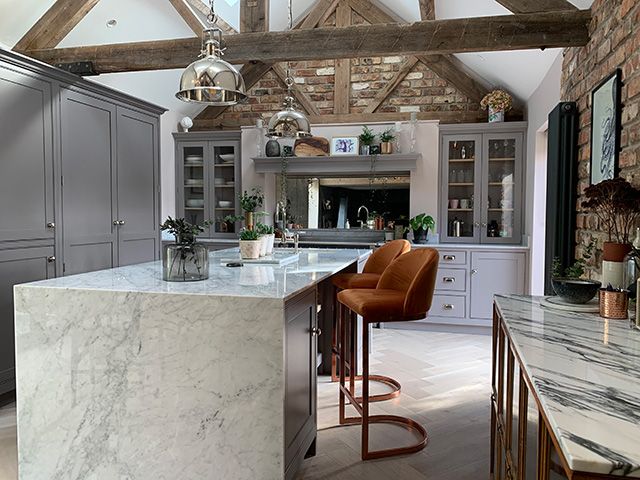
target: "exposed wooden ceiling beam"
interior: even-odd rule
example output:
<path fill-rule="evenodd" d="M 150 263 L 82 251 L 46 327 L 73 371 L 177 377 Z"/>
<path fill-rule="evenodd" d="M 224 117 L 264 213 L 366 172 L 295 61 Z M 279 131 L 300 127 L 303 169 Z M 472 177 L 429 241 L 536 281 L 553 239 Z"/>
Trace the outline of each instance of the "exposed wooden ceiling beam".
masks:
<path fill-rule="evenodd" d="M 379 56 L 510 50 L 576 46 L 583 46 L 589 41 L 587 25 L 591 18 L 590 10 L 570 12 L 560 12 L 417 22 L 405 25 L 390 24 L 372 25 L 357 25 L 344 28 L 328 28 L 230 35 L 226 37 L 227 50 L 225 59 L 233 64 L 257 60 L 272 63 L 284 61 L 315 60 Z M 183 68 L 192 62 L 200 48 L 199 39 L 179 39 L 144 42 L 28 51 L 29 55 L 51 64 L 91 60 L 97 73 Z"/>
<path fill-rule="evenodd" d="M 359 124 L 375 122 L 384 122 L 409 121 L 411 117 L 411 113 L 392 113 L 383 112 L 374 114 L 366 113 L 332 114 L 312 115 L 308 116 L 309 121 L 313 125 L 340 123 L 354 123 Z M 442 123 L 472 123 L 486 121 L 486 114 L 480 111 L 461 112 L 455 111 L 441 111 L 437 112 L 418 112 L 417 116 L 419 120 L 436 120 Z M 253 116 L 238 120 L 221 118 L 209 119 L 194 119 L 194 125 L 193 130 L 232 129 L 236 129 L 242 126 L 254 125 L 255 119 Z"/>
<path fill-rule="evenodd" d="M 577 10 L 577 7 L 567 0 L 508 0 L 495 0 L 499 3 L 514 13 L 519 14 L 556 11 L 571 10 Z"/>
<path fill-rule="evenodd" d="M 310 115 L 320 115 L 319 111 L 308 96 L 295 84 L 294 84 L 291 89 L 293 96 L 296 100 L 306 112 Z M 277 77 L 284 83 L 286 84 L 286 70 L 280 65 L 272 65 L 272 68 Z"/>
<path fill-rule="evenodd" d="M 486 91 L 486 89 L 466 72 L 461 62 L 452 55 L 443 55 L 435 54 L 433 55 L 417 55 L 417 58 L 441 78 L 445 80 L 450 84 L 454 86 L 471 100 L 479 103 Z M 404 23 L 402 19 L 392 13 L 388 13 L 379 5 L 375 1 L 363 0 L 350 0 L 353 9 L 366 20 L 371 23 Z"/>
<path fill-rule="evenodd" d="M 49 9 L 14 46 L 13 50 L 20 52 L 24 52 L 30 50 L 56 47 L 100 0 L 57 0 Z"/>
<path fill-rule="evenodd" d="M 320 0 L 301 21 L 297 22 L 293 29 L 309 29 L 316 28 L 319 23 L 325 15 L 329 12 L 329 16 L 334 11 L 338 0 Z M 244 64 L 240 71 L 245 81 L 245 85 L 247 90 L 254 86 L 276 63 L 271 62 L 267 63 L 258 61 Z M 219 107 L 209 106 L 202 110 L 194 119 L 207 119 L 216 118 L 222 115 L 229 107 Z"/>
<path fill-rule="evenodd" d="M 240 5 L 240 32 L 264 32 L 269 30 L 269 0 L 241 0 Z"/>
<path fill-rule="evenodd" d="M 364 113 L 374 113 L 381 105 L 399 84 L 411 71 L 418 62 L 419 60 L 414 56 L 409 56 L 401 66 L 399 70 L 393 78 L 394 79 L 389 80 L 383 89 L 379 90 L 376 96 L 367 106 L 364 111 Z"/>
<path fill-rule="evenodd" d="M 435 20 L 435 4 L 434 0 L 419 0 L 419 4 L 421 16 L 421 20 Z"/>
<path fill-rule="evenodd" d="M 201 37 L 204 29 L 205 28 L 204 24 L 200 19 L 200 18 L 193 9 L 191 5 L 184 0 L 168 0 L 174 8 L 195 34 L 196 36 Z"/>
<path fill-rule="evenodd" d="M 334 90 L 334 114 L 344 114 L 349 113 L 350 107 L 351 79 L 351 59 L 335 59 Z M 342 28 L 350 26 L 352 22 L 352 9 L 349 0 L 340 0 L 337 6 L 336 13 L 336 28 Z"/>

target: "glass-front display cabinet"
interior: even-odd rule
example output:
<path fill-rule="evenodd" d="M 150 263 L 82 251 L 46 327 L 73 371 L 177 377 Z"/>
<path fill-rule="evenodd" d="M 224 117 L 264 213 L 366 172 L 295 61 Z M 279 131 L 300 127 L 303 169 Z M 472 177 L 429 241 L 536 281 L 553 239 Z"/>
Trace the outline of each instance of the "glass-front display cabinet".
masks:
<path fill-rule="evenodd" d="M 212 224 L 202 236 L 212 238 L 235 238 L 238 224 L 226 221 L 226 217 L 241 214 L 238 197 L 241 188 L 240 181 L 240 132 L 195 132 L 193 133 L 174 133 L 176 148 L 176 215 L 184 218 L 191 223 L 201 223 L 206 220 L 211 220 Z"/>
<path fill-rule="evenodd" d="M 522 239 L 522 210 L 524 189 L 523 180 L 524 158 L 523 143 L 526 124 L 518 122 L 516 127 L 505 123 L 497 127 L 490 124 L 482 125 L 458 125 L 441 127 L 441 186 L 439 232 L 441 242 L 473 243 L 520 244 Z"/>

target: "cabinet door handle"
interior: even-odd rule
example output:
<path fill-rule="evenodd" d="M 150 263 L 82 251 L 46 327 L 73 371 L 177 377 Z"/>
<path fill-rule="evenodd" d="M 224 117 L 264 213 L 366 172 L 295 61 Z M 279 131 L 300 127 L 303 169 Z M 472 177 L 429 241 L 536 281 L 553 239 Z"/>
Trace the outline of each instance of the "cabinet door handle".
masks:
<path fill-rule="evenodd" d="M 474 222 L 474 227 L 479 228 L 480 228 L 481 224 L 480 226 L 480 222 Z"/>
<path fill-rule="evenodd" d="M 47 256 L 47 260 L 50 264 L 51 263 L 55 262 L 56 258 L 55 256 L 49 256 L 48 258 Z"/>
<path fill-rule="evenodd" d="M 442 279 L 444 283 L 455 283 L 455 280 L 457 280 L 453 277 L 443 277 L 443 279 Z"/>
<path fill-rule="evenodd" d="M 471 272 L 472 276 L 473 275 L 478 273 L 478 270 L 476 269 L 472 269 Z"/>
<path fill-rule="evenodd" d="M 48 222 L 46 225 L 47 228 L 54 229 L 55 227 L 56 226 L 54 222 Z"/>
<path fill-rule="evenodd" d="M 445 310 L 452 310 L 454 309 L 454 305 L 452 304 L 443 304 L 442 307 Z"/>
<path fill-rule="evenodd" d="M 126 224 L 127 223 L 123 220 L 120 220 L 119 222 L 119 226 L 120 224 L 121 226 Z"/>
<path fill-rule="evenodd" d="M 114 226 L 118 226 L 119 225 L 119 221 L 117 220 L 113 220 L 113 224 Z"/>
<path fill-rule="evenodd" d="M 312 336 L 319 336 L 322 334 L 322 330 L 318 327 L 315 327 L 311 329 Z"/>
<path fill-rule="evenodd" d="M 443 258 L 446 261 L 454 261 L 456 257 L 455 255 L 444 255 Z"/>

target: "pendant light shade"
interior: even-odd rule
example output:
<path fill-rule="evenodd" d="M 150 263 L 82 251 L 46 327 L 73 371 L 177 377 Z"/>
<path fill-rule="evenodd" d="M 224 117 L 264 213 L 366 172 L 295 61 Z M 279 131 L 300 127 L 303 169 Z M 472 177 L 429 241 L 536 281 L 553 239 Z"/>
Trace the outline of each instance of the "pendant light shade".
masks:
<path fill-rule="evenodd" d="M 294 98 L 288 95 L 285 99 L 284 109 L 273 115 L 269 122 L 268 129 L 268 137 L 274 137 L 297 138 L 311 136 L 309 121 L 305 115 L 294 108 Z"/>
<path fill-rule="evenodd" d="M 186 102 L 200 103 L 215 106 L 231 106 L 245 101 L 247 97 L 244 79 L 238 70 L 231 64 L 221 59 L 222 32 L 216 28 L 204 29 L 202 53 L 201 58 L 190 64 L 182 74 L 180 82 L 180 91 L 175 95 L 179 99 Z"/>

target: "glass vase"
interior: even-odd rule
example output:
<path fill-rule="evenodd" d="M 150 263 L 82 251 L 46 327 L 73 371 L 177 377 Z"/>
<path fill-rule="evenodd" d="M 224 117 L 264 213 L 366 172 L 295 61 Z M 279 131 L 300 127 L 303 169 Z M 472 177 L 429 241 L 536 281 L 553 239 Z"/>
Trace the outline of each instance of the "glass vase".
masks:
<path fill-rule="evenodd" d="M 206 245 L 195 243 L 190 245 L 178 244 L 168 244 L 163 247 L 163 280 L 174 282 L 184 282 L 204 280 L 209 277 L 209 267 L 208 250 Z"/>

